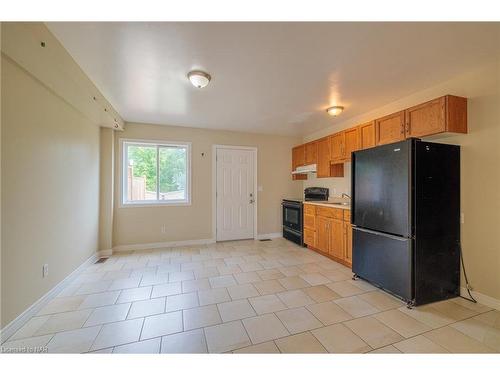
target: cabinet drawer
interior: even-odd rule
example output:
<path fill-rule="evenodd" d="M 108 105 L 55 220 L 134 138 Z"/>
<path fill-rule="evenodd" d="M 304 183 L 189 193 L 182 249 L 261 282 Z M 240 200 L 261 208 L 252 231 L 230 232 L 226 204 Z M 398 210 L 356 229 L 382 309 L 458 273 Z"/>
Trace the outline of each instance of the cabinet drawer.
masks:
<path fill-rule="evenodd" d="M 317 215 L 319 216 L 323 216 L 325 217 L 338 219 L 342 220 L 343 218 L 343 214 L 342 209 L 325 207 L 321 206 L 318 206 L 316 210 Z"/>
<path fill-rule="evenodd" d="M 316 225 L 316 216 L 314 215 L 304 214 L 304 228 L 306 228 L 315 231 Z"/>
<path fill-rule="evenodd" d="M 304 214 L 307 215 L 316 215 L 316 206 L 307 204 L 304 204 Z"/>
<path fill-rule="evenodd" d="M 310 229 L 304 228 L 304 243 L 307 245 L 314 247 L 316 247 L 316 240 L 315 242 L 316 237 L 316 233 Z"/>
<path fill-rule="evenodd" d="M 347 222 L 350 222 L 351 218 L 351 214 L 350 210 L 346 210 L 348 209 L 344 210 L 343 215 L 343 220 Z"/>

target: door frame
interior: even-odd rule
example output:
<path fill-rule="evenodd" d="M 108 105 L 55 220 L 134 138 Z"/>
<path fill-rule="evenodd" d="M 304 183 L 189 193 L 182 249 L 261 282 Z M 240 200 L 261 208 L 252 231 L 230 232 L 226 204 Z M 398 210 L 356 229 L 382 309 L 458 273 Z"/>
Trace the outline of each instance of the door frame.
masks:
<path fill-rule="evenodd" d="M 258 207 L 257 174 L 258 169 L 257 166 L 257 157 L 258 149 L 257 147 L 241 146 L 214 144 L 212 146 L 212 236 L 215 242 L 217 242 L 217 200 L 216 196 L 217 188 L 217 162 L 216 158 L 218 149 L 227 149 L 248 151 L 252 151 L 254 164 L 254 215 L 253 234 L 253 238 L 257 240 L 257 225 L 258 221 L 257 219 Z"/>

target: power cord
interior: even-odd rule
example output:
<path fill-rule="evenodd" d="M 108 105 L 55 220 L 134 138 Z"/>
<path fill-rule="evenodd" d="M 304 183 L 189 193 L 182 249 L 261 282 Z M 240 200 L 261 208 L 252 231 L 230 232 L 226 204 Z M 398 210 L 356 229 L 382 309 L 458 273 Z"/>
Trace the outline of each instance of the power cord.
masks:
<path fill-rule="evenodd" d="M 463 256 L 462 247 L 460 242 L 459 245 L 459 249 L 461 262 L 465 280 L 466 282 L 466 287 L 468 294 L 470 298 L 469 298 L 462 296 L 461 297 L 471 302 L 476 303 L 477 303 L 477 300 L 472 296 L 471 291 L 472 287 L 471 289 L 468 279 L 468 278 L 465 267 Z"/>

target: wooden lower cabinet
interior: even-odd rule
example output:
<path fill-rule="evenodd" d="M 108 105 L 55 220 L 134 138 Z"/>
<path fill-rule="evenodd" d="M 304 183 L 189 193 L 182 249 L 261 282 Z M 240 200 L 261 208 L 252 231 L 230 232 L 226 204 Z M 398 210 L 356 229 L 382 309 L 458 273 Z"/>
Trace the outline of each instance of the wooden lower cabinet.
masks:
<path fill-rule="evenodd" d="M 320 216 L 316 216 L 316 246 L 311 246 L 319 250 L 324 253 L 329 253 L 330 243 L 330 227 L 332 219 L 326 217 Z M 310 245 L 309 242 L 305 244 Z"/>
<path fill-rule="evenodd" d="M 304 229 L 304 243 L 307 245 L 312 247 L 316 247 L 316 232 L 317 231 L 305 228 Z"/>
<path fill-rule="evenodd" d="M 329 254 L 336 258 L 342 259 L 344 254 L 344 248 L 343 244 L 344 240 L 344 230 L 343 221 L 338 219 L 331 219 L 330 228 L 330 243 Z"/>
<path fill-rule="evenodd" d="M 350 265 L 352 265 L 352 225 L 348 222 L 344 222 L 343 224 L 344 236 L 343 251 L 344 251 L 343 257 L 344 261 Z"/>
<path fill-rule="evenodd" d="M 304 242 L 309 248 L 329 257 L 345 265 L 350 267 L 352 263 L 352 228 L 350 222 L 350 211 L 337 208 L 309 204 L 305 202 L 304 207 Z M 315 227 L 311 228 L 314 221 Z"/>

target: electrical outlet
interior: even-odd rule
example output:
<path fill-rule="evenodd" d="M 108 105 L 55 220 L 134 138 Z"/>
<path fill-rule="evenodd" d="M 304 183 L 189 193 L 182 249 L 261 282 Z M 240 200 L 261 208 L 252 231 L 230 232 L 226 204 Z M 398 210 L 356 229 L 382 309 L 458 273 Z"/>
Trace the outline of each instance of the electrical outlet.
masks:
<path fill-rule="evenodd" d="M 49 268 L 48 264 L 44 264 L 42 270 L 42 276 L 43 278 L 47 277 L 49 272 Z"/>
<path fill-rule="evenodd" d="M 161 227 L 161 233 L 165 234 L 166 232 L 166 224 L 163 224 Z"/>
<path fill-rule="evenodd" d="M 463 224 L 464 224 L 464 213 L 461 213 L 460 216 L 460 223 Z"/>

